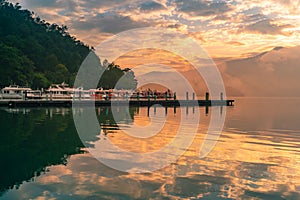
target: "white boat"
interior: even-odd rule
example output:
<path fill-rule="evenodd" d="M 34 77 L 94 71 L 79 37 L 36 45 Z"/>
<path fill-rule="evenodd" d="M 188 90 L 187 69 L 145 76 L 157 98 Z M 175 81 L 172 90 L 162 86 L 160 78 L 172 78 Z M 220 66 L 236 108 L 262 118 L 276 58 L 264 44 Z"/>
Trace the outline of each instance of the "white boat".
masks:
<path fill-rule="evenodd" d="M 91 89 L 89 90 L 91 99 L 96 100 L 103 100 L 114 99 L 118 98 L 118 92 L 117 94 L 116 90 L 112 89 L 104 90 L 103 88 L 100 88 L 96 89 Z"/>
<path fill-rule="evenodd" d="M 22 87 L 15 85 L 11 85 L 7 87 L 6 87 L 1 90 L 0 98 L 5 99 L 25 99 L 25 93 L 31 91 L 31 88 L 26 87 Z"/>
<path fill-rule="evenodd" d="M 56 99 L 91 99 L 90 91 L 88 90 L 84 90 L 82 87 L 78 88 L 71 88 L 64 82 L 60 84 L 52 84 L 49 89 L 48 88 L 42 96 L 43 99 L 51 99 L 49 100 Z"/>
<path fill-rule="evenodd" d="M 42 91 L 40 90 L 30 90 L 26 91 L 26 95 L 25 93 L 26 99 L 42 99 Z"/>
<path fill-rule="evenodd" d="M 106 99 L 107 91 L 108 90 L 104 90 L 101 88 L 97 88 L 99 89 L 90 89 L 89 91 L 91 99 L 96 100 L 102 100 Z"/>
<path fill-rule="evenodd" d="M 42 97 L 46 99 L 51 99 L 49 100 L 56 99 L 72 99 L 74 91 L 74 89 L 69 87 L 67 83 L 66 85 L 64 82 L 60 84 L 52 84 L 45 92 Z"/>
<path fill-rule="evenodd" d="M 85 90 L 81 87 L 78 88 L 74 89 L 73 90 L 72 95 L 73 99 L 91 99 L 91 94 L 92 90 Z"/>
<path fill-rule="evenodd" d="M 118 90 L 114 89 L 113 92 L 113 98 L 124 100 L 124 99 L 128 99 L 134 94 L 134 90 L 123 90 L 125 89 L 121 90 Z"/>

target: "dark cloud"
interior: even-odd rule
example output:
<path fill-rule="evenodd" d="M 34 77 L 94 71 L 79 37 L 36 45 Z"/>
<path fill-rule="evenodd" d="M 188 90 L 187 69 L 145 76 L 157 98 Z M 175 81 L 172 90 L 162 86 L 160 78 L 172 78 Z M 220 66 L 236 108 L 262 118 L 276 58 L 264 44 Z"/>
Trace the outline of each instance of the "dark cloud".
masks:
<path fill-rule="evenodd" d="M 270 19 L 266 16 L 260 13 L 255 14 L 245 15 L 242 20 L 243 20 L 244 23 L 255 23 L 259 21 L 267 20 Z"/>
<path fill-rule="evenodd" d="M 271 0 L 276 3 L 280 3 L 280 4 L 289 6 L 292 5 L 293 2 L 296 2 L 293 0 Z"/>
<path fill-rule="evenodd" d="M 65 7 L 64 5 L 66 11 L 70 13 L 72 16 L 72 12 L 76 12 L 79 6 L 78 5 L 76 2 L 76 1 L 65 0 L 64 3 Z"/>
<path fill-rule="evenodd" d="M 191 16 L 204 16 L 219 15 L 227 12 L 231 10 L 232 10 L 226 2 L 211 2 L 195 0 L 176 0 L 174 3 L 177 8 L 177 9 L 179 12 L 183 12 Z"/>
<path fill-rule="evenodd" d="M 229 18 L 228 16 L 224 14 L 219 14 L 221 15 L 217 15 L 213 20 L 214 21 L 226 21 L 230 20 L 230 16 Z"/>
<path fill-rule="evenodd" d="M 135 28 L 139 28 L 148 26 L 150 25 L 146 22 L 137 21 L 133 20 L 130 16 L 124 16 L 114 13 L 101 13 L 103 14 L 98 14 L 97 16 L 89 18 L 87 18 L 83 21 L 73 21 L 72 26 L 73 28 L 81 30 L 86 30 L 97 29 L 102 32 L 109 33 L 118 33 L 127 30 Z"/>
<path fill-rule="evenodd" d="M 128 1 L 120 0 L 88 0 L 84 1 L 80 0 L 79 3 L 80 1 L 79 5 L 84 8 L 87 9 L 99 8 L 108 7 L 114 7 L 124 4 L 124 3 L 128 3 Z"/>
<path fill-rule="evenodd" d="M 274 35 L 281 34 L 285 35 L 287 33 L 283 33 L 283 31 L 282 31 L 284 28 L 291 27 L 290 25 L 279 25 L 275 24 L 273 20 L 272 20 L 266 16 L 260 13 L 256 13 L 258 14 L 253 14 L 245 15 L 242 20 L 245 25 L 242 25 L 238 32 L 240 33 L 245 32 L 261 34 L 265 34 Z"/>
<path fill-rule="evenodd" d="M 226 44 L 237 46 L 241 46 L 246 45 L 244 43 L 237 41 L 229 41 L 231 42 L 226 42 Z"/>
<path fill-rule="evenodd" d="M 140 10 L 146 12 L 154 11 L 158 10 L 162 10 L 166 8 L 161 4 L 157 2 L 153 1 L 148 1 L 143 3 L 140 6 Z"/>
<path fill-rule="evenodd" d="M 175 24 L 171 24 L 167 25 L 167 28 L 176 29 L 178 29 L 182 27 L 184 25 L 177 23 Z"/>
<path fill-rule="evenodd" d="M 283 28 L 290 27 L 289 25 L 277 25 L 271 22 L 273 21 L 269 19 L 265 19 L 252 24 L 246 26 L 242 28 L 241 32 L 244 31 L 253 33 L 268 34 L 273 35 L 280 34 L 284 34 L 282 31 Z"/>
<path fill-rule="evenodd" d="M 48 7 L 52 8 L 59 7 L 60 3 L 56 0 L 24 0 L 23 3 L 27 5 L 25 6 L 31 8 Z"/>

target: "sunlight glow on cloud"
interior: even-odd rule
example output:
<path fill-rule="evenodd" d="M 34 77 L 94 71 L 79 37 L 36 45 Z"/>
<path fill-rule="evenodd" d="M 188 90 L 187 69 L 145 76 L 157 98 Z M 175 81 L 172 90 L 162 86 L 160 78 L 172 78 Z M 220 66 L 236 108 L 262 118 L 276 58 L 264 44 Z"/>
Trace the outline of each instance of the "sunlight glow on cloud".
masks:
<path fill-rule="evenodd" d="M 267 50 L 277 46 L 295 46 L 300 44 L 300 1 L 284 0 L 200 0 L 165 0 L 161 1 L 151 0 L 91 0 L 87 1 L 81 0 L 19 0 L 22 6 L 33 11 L 42 18 L 53 23 L 63 24 L 69 26 L 69 32 L 76 37 L 92 46 L 95 46 L 105 39 L 117 33 L 134 28 L 149 27 L 166 27 L 191 36 L 204 46 L 213 57 L 237 57 Z"/>

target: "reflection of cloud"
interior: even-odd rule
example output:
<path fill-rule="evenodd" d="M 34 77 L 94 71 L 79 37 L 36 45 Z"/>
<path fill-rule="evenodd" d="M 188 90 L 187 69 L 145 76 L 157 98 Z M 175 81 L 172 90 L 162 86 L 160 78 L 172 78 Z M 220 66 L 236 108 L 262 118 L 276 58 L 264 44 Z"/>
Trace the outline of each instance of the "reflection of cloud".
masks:
<path fill-rule="evenodd" d="M 144 174 L 122 173 L 103 165 L 89 154 L 74 155 L 69 158 L 67 165 L 51 166 L 47 167 L 47 172 L 29 182 L 25 182 L 19 187 L 15 187 L 3 194 L 2 199 L 178 199 L 182 198 L 189 199 L 198 199 L 203 197 L 209 199 L 216 199 L 220 197 L 235 199 L 264 198 L 271 198 L 298 199 L 299 195 L 298 186 L 300 182 L 299 162 L 299 115 L 300 107 L 291 105 L 299 105 L 299 99 L 290 99 L 283 103 L 282 99 L 245 99 L 241 98 L 235 107 L 226 111 L 229 115 L 222 139 L 218 143 L 207 159 L 198 159 L 199 146 L 203 141 L 210 117 L 202 115 L 197 137 L 188 151 L 179 159 L 165 168 L 151 173 Z M 143 146 L 138 144 L 133 140 L 128 140 L 128 135 L 119 131 L 105 138 L 122 144 L 132 150 L 139 148 L 152 149 L 171 139 L 182 114 L 185 110 L 178 109 L 176 115 L 173 108 L 168 108 L 168 115 L 169 125 L 161 136 L 154 139 Z M 147 108 L 140 108 L 135 118 L 141 121 L 147 120 Z M 163 113 L 165 108 L 160 108 Z M 187 116 L 193 116 L 192 112 Z M 275 52 L 282 54 L 286 52 Z M 259 110 L 256 105 L 260 105 Z"/>

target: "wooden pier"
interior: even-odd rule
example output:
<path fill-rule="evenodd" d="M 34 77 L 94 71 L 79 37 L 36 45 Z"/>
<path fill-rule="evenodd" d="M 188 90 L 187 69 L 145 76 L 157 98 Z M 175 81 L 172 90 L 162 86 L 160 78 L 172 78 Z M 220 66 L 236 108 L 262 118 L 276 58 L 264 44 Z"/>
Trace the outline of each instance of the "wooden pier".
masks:
<path fill-rule="evenodd" d="M 157 104 L 163 106 L 168 107 L 177 106 L 233 106 L 234 100 L 164 100 L 107 100 L 101 100 L 97 101 L 89 100 L 76 100 L 74 101 L 70 99 L 68 100 L 51 100 L 53 101 L 47 100 L 0 100 L 0 107 L 16 108 L 29 107 L 72 107 L 73 104 L 77 106 L 92 106 L 94 105 L 98 107 L 103 106 L 112 106 L 110 105 L 119 106 L 127 106 L 125 105 L 134 106 L 149 107 Z"/>

